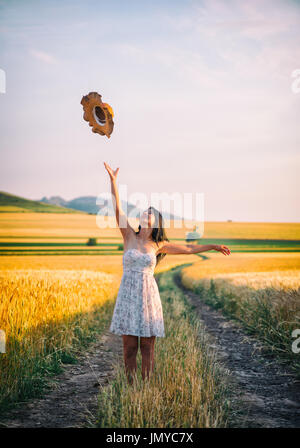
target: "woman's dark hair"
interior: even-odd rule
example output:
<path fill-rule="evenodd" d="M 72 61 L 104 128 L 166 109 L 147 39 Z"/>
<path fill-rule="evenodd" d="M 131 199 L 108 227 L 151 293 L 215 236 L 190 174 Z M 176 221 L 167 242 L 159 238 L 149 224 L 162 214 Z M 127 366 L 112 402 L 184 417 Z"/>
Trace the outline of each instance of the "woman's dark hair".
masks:
<path fill-rule="evenodd" d="M 151 206 L 147 209 L 149 210 L 153 213 L 155 217 L 155 221 L 153 225 L 153 229 L 151 235 L 152 240 L 158 245 L 159 240 L 160 241 L 169 241 L 166 234 L 164 227 L 164 221 L 161 213 L 155 208 Z M 156 266 L 166 255 L 166 253 L 161 253 L 156 256 Z M 139 225 L 138 230 L 136 233 L 138 235 L 141 229 L 141 225 Z"/>

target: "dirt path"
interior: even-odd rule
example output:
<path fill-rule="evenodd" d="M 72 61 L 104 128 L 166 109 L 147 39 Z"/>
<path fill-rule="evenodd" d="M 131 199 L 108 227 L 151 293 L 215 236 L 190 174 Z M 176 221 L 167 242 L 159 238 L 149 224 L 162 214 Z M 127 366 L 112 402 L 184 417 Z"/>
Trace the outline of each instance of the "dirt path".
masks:
<path fill-rule="evenodd" d="M 92 344 L 85 353 L 80 356 L 77 364 L 72 364 L 66 365 L 63 373 L 55 377 L 55 381 L 51 391 L 44 396 L 44 398 L 31 400 L 27 403 L 10 412 L 8 417 L 0 419 L 0 427 L 16 427 L 35 428 L 39 427 L 54 428 L 79 427 L 88 426 L 89 422 L 94 422 L 94 418 L 97 410 L 97 398 L 99 391 L 99 385 L 97 388 L 97 382 L 104 386 L 108 384 L 114 376 L 117 364 L 123 361 L 122 344 L 122 337 L 106 331 L 99 340 Z"/>
<path fill-rule="evenodd" d="M 180 273 L 174 273 L 174 281 L 184 292 L 189 301 L 195 306 L 195 311 L 204 324 L 205 328 L 211 339 L 211 345 L 215 350 L 219 359 L 229 372 L 233 390 L 233 401 L 232 405 L 235 412 L 231 423 L 232 427 L 300 427 L 300 383 L 290 371 L 278 363 L 275 358 L 264 351 L 262 346 L 256 339 L 245 334 L 240 326 L 222 315 L 221 312 L 215 310 L 202 302 L 199 296 L 184 288 L 180 280 Z"/>

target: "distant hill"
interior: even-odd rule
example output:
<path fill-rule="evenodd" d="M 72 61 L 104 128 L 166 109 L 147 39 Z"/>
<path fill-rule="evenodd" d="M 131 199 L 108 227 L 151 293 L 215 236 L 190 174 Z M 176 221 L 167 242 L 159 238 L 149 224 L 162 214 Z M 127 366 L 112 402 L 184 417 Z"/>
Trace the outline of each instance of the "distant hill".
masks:
<path fill-rule="evenodd" d="M 49 213 L 84 213 L 77 210 L 54 204 L 49 204 L 39 201 L 31 200 L 2 191 L 0 191 L 0 213 L 9 212 L 35 212 L 42 213 L 40 212 Z"/>
<path fill-rule="evenodd" d="M 52 196 L 48 198 L 44 197 L 38 201 L 51 205 L 59 205 L 68 208 L 92 214 L 95 214 L 113 216 L 114 214 L 113 205 L 111 200 L 103 197 L 98 198 L 95 196 L 84 196 L 78 197 L 68 201 L 59 196 Z M 122 207 L 124 208 L 126 204 L 123 200 L 122 203 Z"/>
<path fill-rule="evenodd" d="M 48 198 L 44 197 L 38 201 L 49 204 L 58 205 L 65 207 L 87 212 L 87 213 L 94 214 L 109 216 L 113 216 L 115 214 L 111 197 L 106 197 L 102 196 L 98 197 L 94 196 L 84 196 L 78 197 L 68 201 L 59 196 L 52 196 Z M 138 208 L 133 204 L 129 203 L 126 203 L 126 201 L 121 200 L 121 204 L 123 209 L 125 213 L 131 217 L 137 216 L 142 210 Z M 163 217 L 166 219 L 181 219 L 181 217 L 175 216 L 167 212 L 163 212 Z"/>
<path fill-rule="evenodd" d="M 53 196 L 48 199 L 47 198 L 45 195 L 42 199 L 36 201 L 46 203 L 48 204 L 55 205 L 63 207 L 67 207 L 67 202 L 69 202 L 65 200 L 59 196 Z"/>

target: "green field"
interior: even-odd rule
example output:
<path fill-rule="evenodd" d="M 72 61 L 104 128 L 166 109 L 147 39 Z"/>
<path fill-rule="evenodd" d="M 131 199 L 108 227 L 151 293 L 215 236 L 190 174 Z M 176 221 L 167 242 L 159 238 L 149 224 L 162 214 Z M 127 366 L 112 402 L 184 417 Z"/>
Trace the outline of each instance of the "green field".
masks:
<path fill-rule="evenodd" d="M 6 241 L 0 241 L 0 255 L 87 255 L 109 255 L 120 254 L 119 244 L 122 244 L 122 240 L 116 237 L 114 243 L 99 242 L 94 246 L 87 246 L 87 239 L 78 237 L 74 238 L 82 242 L 70 242 L 64 237 L 61 242 L 50 242 L 52 241 L 42 242 L 38 241 L 42 237 L 34 237 L 30 237 L 30 242 Z M 262 239 L 211 239 L 202 239 L 197 242 L 199 244 L 224 244 L 230 248 L 232 252 L 300 252 L 300 240 Z M 180 244 L 185 244 L 185 240 L 177 238 L 169 239 Z M 11 239 L 19 237 L 10 236 Z M 36 238 L 37 241 L 33 241 Z"/>

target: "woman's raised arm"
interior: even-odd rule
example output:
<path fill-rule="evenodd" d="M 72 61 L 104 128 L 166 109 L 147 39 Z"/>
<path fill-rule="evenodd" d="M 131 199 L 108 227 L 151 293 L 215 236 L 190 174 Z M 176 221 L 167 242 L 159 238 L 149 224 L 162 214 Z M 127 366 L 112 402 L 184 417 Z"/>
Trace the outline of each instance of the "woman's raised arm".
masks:
<path fill-rule="evenodd" d="M 124 240 L 135 234 L 134 229 L 130 225 L 128 221 L 127 217 L 122 209 L 119 197 L 118 188 L 117 189 L 116 179 L 119 169 L 113 170 L 108 164 L 104 162 L 104 165 L 110 177 L 111 183 L 111 189 L 113 204 L 116 216 L 116 219 Z"/>
<path fill-rule="evenodd" d="M 194 254 L 211 250 L 219 251 L 225 255 L 230 255 L 231 251 L 227 246 L 223 245 L 212 245 L 214 244 L 206 245 L 198 245 L 192 244 L 182 245 L 176 244 L 169 242 L 164 242 L 164 243 L 156 254 L 162 253 L 171 254 Z"/>

